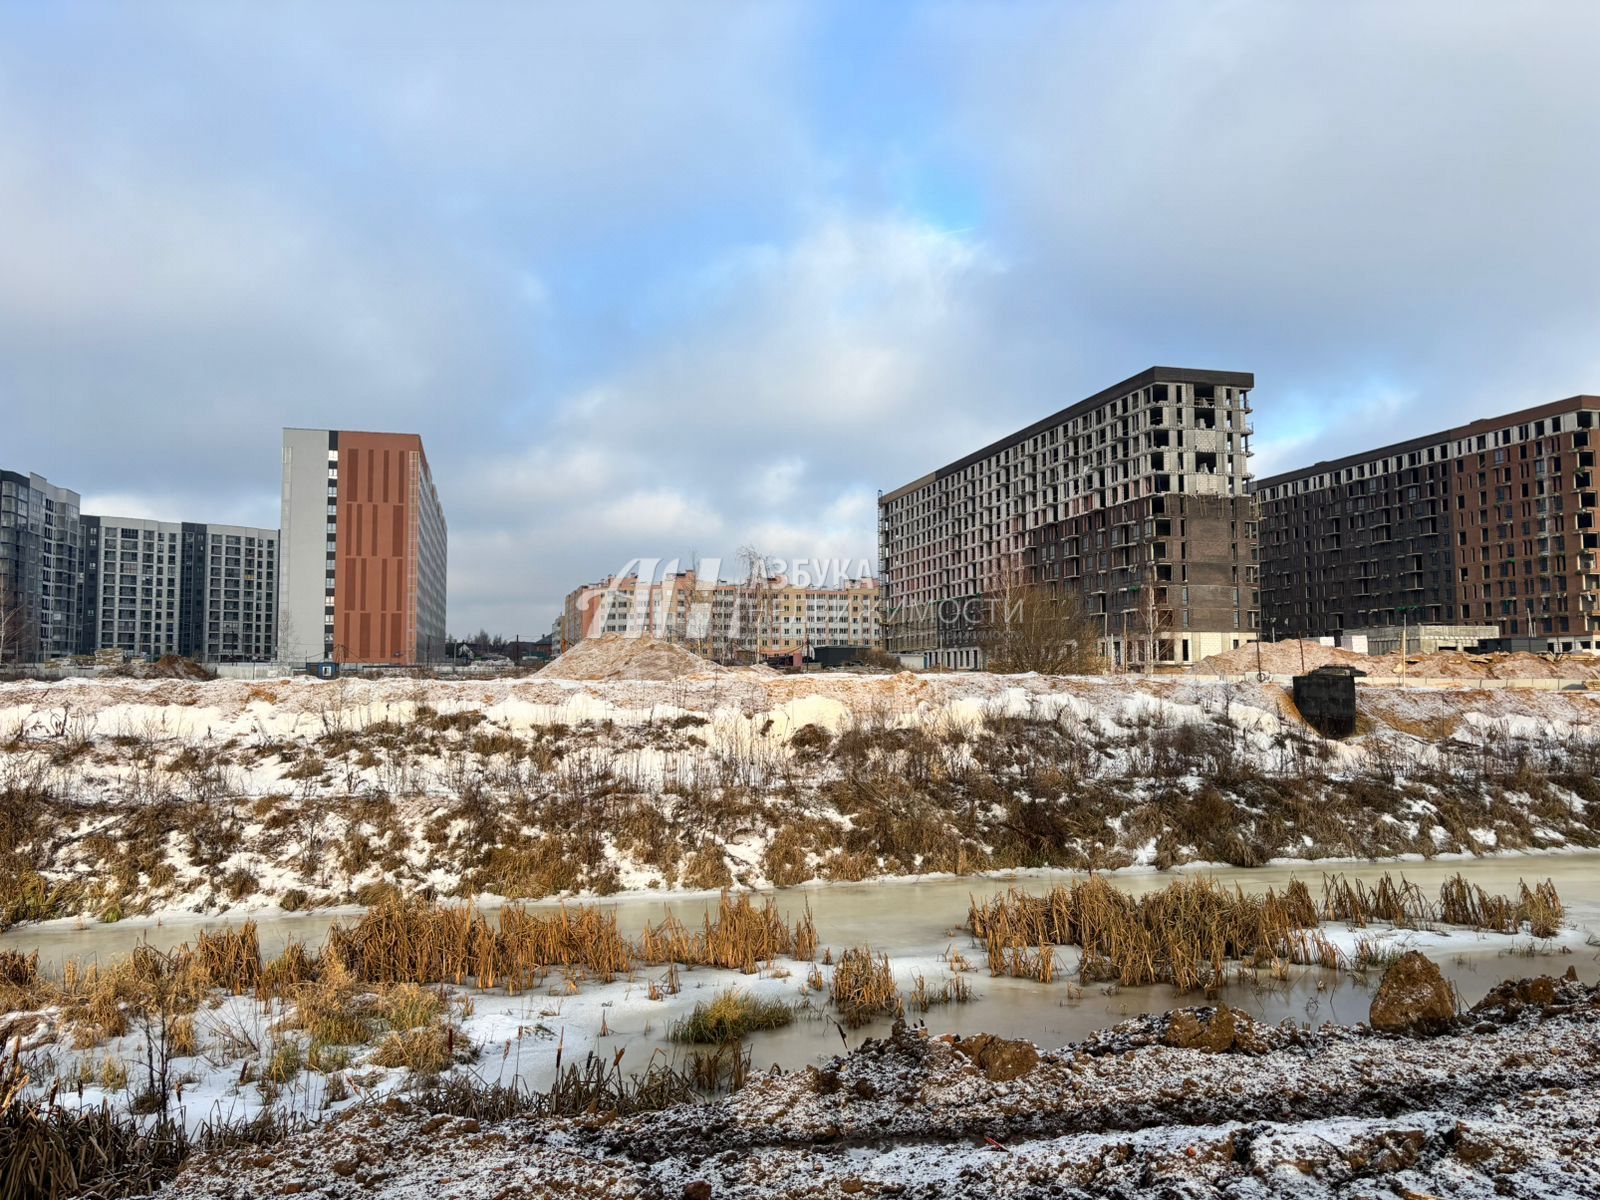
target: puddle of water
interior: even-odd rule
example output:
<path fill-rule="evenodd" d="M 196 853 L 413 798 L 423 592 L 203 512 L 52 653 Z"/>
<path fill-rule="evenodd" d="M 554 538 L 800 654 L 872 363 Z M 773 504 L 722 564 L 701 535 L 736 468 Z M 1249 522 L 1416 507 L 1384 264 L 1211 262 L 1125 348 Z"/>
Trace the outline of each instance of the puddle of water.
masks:
<path fill-rule="evenodd" d="M 796 915 L 809 904 L 823 947 L 867 945 L 890 956 L 905 987 L 905 965 L 920 959 L 930 986 L 936 987 L 946 973 L 932 960 L 952 946 L 980 965 L 983 957 L 962 929 L 970 896 L 983 897 L 1012 885 L 1036 891 L 1083 876 L 1066 872 L 1036 872 L 1021 876 L 815 886 L 775 893 L 779 908 Z M 1134 1016 L 1204 1001 L 1164 986 L 1121 989 L 1091 984 L 1074 1000 L 1064 979 L 1049 983 L 989 976 L 981 967 L 967 975 L 978 997 L 969 1004 L 937 1006 L 921 1018 L 934 1034 L 988 1032 L 1054 1046 L 1082 1039 L 1099 1029 Z M 1520 880 L 1554 879 L 1572 924 L 1591 937 L 1600 931 L 1600 855 L 1584 854 L 1391 864 L 1341 864 L 1327 869 L 1366 880 L 1402 873 L 1430 896 L 1457 871 L 1492 893 L 1516 893 Z M 197 931 L 238 924 L 238 914 L 87 926 L 17 928 L 0 937 L 2 947 L 40 951 L 42 966 L 55 971 L 67 957 L 87 961 L 123 955 L 141 939 L 163 949 L 193 938 Z M 1229 986 L 1222 998 L 1260 1021 L 1354 1022 L 1365 1019 L 1371 997 L 1367 985 L 1341 973 L 1296 966 L 1285 981 Z M 684 991 L 662 1003 L 640 1003 L 645 984 L 613 985 L 606 1020 L 612 1034 L 597 1043 L 605 1055 L 626 1046 L 625 1069 L 641 1069 L 654 1050 L 673 1051 L 665 1036 L 672 1021 L 740 976 L 704 970 L 683 972 Z M 1600 952 L 1569 937 L 1570 953 L 1529 957 L 1507 954 L 1507 939 L 1464 935 L 1430 954 L 1470 1004 L 1503 978 L 1565 971 L 1571 964 L 1586 981 L 1600 978 Z M 752 1038 L 753 1065 L 794 1069 L 888 1031 L 887 1021 L 847 1032 L 845 1042 L 826 1008 L 818 1016 L 801 1015 L 793 1025 Z M 1304 866 L 1116 875 L 1117 885 L 1137 894 L 1165 887 L 1172 879 L 1202 873 L 1254 893 L 1301 878 L 1319 895 L 1322 869 Z M 319 945 L 332 921 L 356 915 L 349 910 L 256 917 L 263 955 L 274 956 L 292 939 Z M 615 910 L 623 931 L 633 934 L 670 912 L 692 927 L 717 900 L 632 897 L 603 903 Z M 553 1074 L 553 1051 L 548 1044 L 532 1052 L 513 1051 L 501 1068 L 539 1087 Z M 549 1000 L 532 995 L 512 1002 L 488 992 L 482 999 L 532 1026 Z M 782 985 L 787 998 L 799 993 L 799 972 Z M 584 1005 L 585 1018 L 598 1028 L 597 1009 Z"/>

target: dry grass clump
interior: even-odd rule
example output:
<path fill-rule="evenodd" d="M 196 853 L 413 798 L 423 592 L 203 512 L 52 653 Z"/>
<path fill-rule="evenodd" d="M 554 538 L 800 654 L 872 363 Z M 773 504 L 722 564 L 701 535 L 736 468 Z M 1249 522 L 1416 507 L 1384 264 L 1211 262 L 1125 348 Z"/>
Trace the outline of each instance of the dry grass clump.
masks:
<path fill-rule="evenodd" d="M 404 1031 L 427 1026 L 442 1014 L 445 1006 L 443 997 L 438 993 L 411 983 L 403 983 L 391 988 L 380 997 L 377 1006 L 378 1015 L 395 1031 Z"/>
<path fill-rule="evenodd" d="M 1519 926 L 1524 920 L 1529 924 L 1531 935 L 1536 938 L 1553 937 L 1559 932 L 1564 920 L 1564 907 L 1551 880 L 1547 880 L 1530 889 L 1525 882 L 1520 884 L 1520 909 L 1516 918 Z"/>
<path fill-rule="evenodd" d="M 857 1027 L 879 1017 L 900 1015 L 903 1009 L 887 954 L 874 955 L 869 946 L 845 949 L 834 970 L 830 991 L 832 1001 L 848 1026 Z"/>
<path fill-rule="evenodd" d="M 293 1082 L 305 1066 L 305 1052 L 300 1043 L 293 1039 L 276 1040 L 270 1047 L 268 1058 L 261 1076 L 270 1084 L 282 1086 Z"/>
<path fill-rule="evenodd" d="M 373 998 L 336 959 L 327 963 L 317 979 L 297 984 L 289 994 L 294 1002 L 292 1010 L 282 1023 L 283 1028 L 302 1030 L 310 1036 L 313 1045 L 326 1046 L 358 1045 L 370 1040 L 374 1031 Z"/>
<path fill-rule="evenodd" d="M 1489 894 L 1479 885 L 1471 884 L 1459 873 L 1442 886 L 1438 910 L 1439 919 L 1446 923 L 1505 933 L 1518 933 L 1526 921 L 1533 938 L 1549 938 L 1559 932 L 1564 916 L 1564 907 L 1551 881 L 1547 880 L 1532 887 L 1522 881 L 1517 899 Z"/>
<path fill-rule="evenodd" d="M 59 1006 L 63 1024 L 72 1030 L 74 1043 L 84 1048 L 127 1033 L 132 1021 L 143 1018 L 167 1020 L 191 1012 L 216 989 L 234 989 L 236 978 L 227 974 L 215 974 L 217 947 L 222 939 L 235 938 L 254 944 L 254 926 L 246 930 L 216 935 L 210 955 L 197 952 L 186 944 L 165 952 L 140 944 L 127 956 L 104 965 L 67 962 L 59 981 L 40 980 L 27 990 L 18 989 L 4 999 L 16 1009 Z"/>
<path fill-rule="evenodd" d="M 457 1062 L 470 1061 L 475 1054 L 471 1043 L 459 1029 L 445 1022 L 436 1022 L 423 1027 L 391 1032 L 379 1045 L 368 1060 L 375 1065 L 390 1068 L 403 1068 L 422 1076 L 436 1076 Z"/>
<path fill-rule="evenodd" d="M 1084 981 L 1113 980 L 1126 987 L 1164 982 L 1184 991 L 1219 985 L 1229 962 L 1279 971 L 1286 962 L 1339 966 L 1339 953 L 1317 930 L 1323 920 L 1343 920 L 1360 927 L 1375 920 L 1399 927 L 1423 927 L 1439 921 L 1511 933 L 1527 922 L 1535 936 L 1550 937 L 1559 929 L 1563 909 L 1551 882 L 1522 888 L 1519 900 L 1490 896 L 1457 876 L 1443 884 L 1438 904 L 1431 903 L 1414 883 L 1384 875 L 1370 886 L 1341 876 L 1325 877 L 1320 906 L 1300 880 L 1282 890 L 1251 896 L 1208 879 L 1181 880 L 1137 898 L 1096 876 L 1034 896 L 1014 889 L 969 907 L 968 930 L 986 944 L 990 973 L 1049 980 L 1051 945 L 1076 945 L 1082 949 L 1080 976 Z"/>
<path fill-rule="evenodd" d="M 718 994 L 712 1001 L 697 1003 L 692 1013 L 675 1024 L 669 1034 L 673 1041 L 701 1044 L 718 1044 L 741 1040 L 753 1032 L 777 1028 L 790 1024 L 794 1015 L 791 1006 L 778 1000 L 757 998 L 739 989 L 728 989 Z"/>
<path fill-rule="evenodd" d="M 23 1012 L 58 1006 L 76 1044 L 84 1048 L 128 1033 L 133 1020 L 159 1017 L 165 1022 L 191 1012 L 217 990 L 291 1002 L 291 1010 L 279 1027 L 307 1032 L 314 1046 L 364 1044 L 382 1027 L 398 1032 L 430 1026 L 442 1014 L 443 998 L 425 989 L 443 983 L 520 991 L 540 985 L 556 967 L 574 982 L 585 977 L 608 983 L 640 966 L 669 966 L 668 991 L 677 991 L 676 966 L 712 965 L 753 973 L 779 957 L 816 958 L 817 935 L 809 909 L 793 924 L 785 920 L 772 902 L 725 894 L 694 931 L 672 917 L 647 929 L 637 944 L 619 932 L 614 912 L 577 904 L 543 914 L 512 905 L 501 911 L 498 924 L 471 907 L 390 899 L 372 909 L 349 927 L 333 926 L 320 953 L 293 942 L 278 957 L 263 964 L 255 924 L 198 935 L 194 942 L 164 953 L 142 944 L 126 957 L 104 964 L 67 963 L 59 981 L 40 978 L 36 955 L 0 952 L 0 1012 Z"/>
<path fill-rule="evenodd" d="M 33 1002 L 38 996 L 41 985 L 38 969 L 38 950 L 27 954 L 9 949 L 0 951 L 0 1011 L 15 1011 L 35 1008 L 41 1006 Z"/>
<path fill-rule="evenodd" d="M 719 843 L 707 839 L 683 858 L 679 874 L 679 884 L 684 888 L 694 890 L 726 889 L 732 886 L 734 881 L 726 862 L 724 850 Z"/>
<path fill-rule="evenodd" d="M 965 1003 L 973 1000 L 974 994 L 969 981 L 962 975 L 958 974 L 947 980 L 936 988 L 930 987 L 924 975 L 915 975 L 912 989 L 906 998 L 906 1007 L 914 1011 L 926 1013 L 933 1007 L 953 1003 Z"/>
<path fill-rule="evenodd" d="M 770 899 L 758 907 L 746 892 L 733 897 L 724 891 L 720 898 L 715 922 L 706 914 L 699 945 L 692 947 L 688 965 L 711 965 L 754 974 L 760 962 L 770 962 L 779 957 L 809 960 L 816 956 L 817 937 L 809 907 L 794 926 L 788 926 Z"/>
<path fill-rule="evenodd" d="M 203 1122 L 194 1130 L 164 1111 L 148 1119 L 117 1111 L 105 1103 L 97 1108 L 75 1108 L 27 1096 L 28 1078 L 20 1063 L 19 1050 L 0 1061 L 0 1200 L 61 1200 L 79 1196 L 108 1197 L 148 1195 L 174 1176 L 184 1159 L 195 1150 L 266 1145 L 280 1140 L 292 1129 L 288 1119 L 267 1113 L 245 1122 Z"/>
<path fill-rule="evenodd" d="M 770 900 L 757 905 L 748 894 L 722 894 L 715 916 L 707 913 L 699 930 L 691 930 L 672 916 L 646 929 L 637 944 L 619 932 L 614 911 L 587 905 L 565 905 L 547 914 L 512 905 L 501 910 L 497 925 L 475 909 L 416 900 L 388 901 L 369 910 L 352 927 L 333 926 L 324 956 L 339 960 L 355 978 L 377 984 L 467 982 L 486 988 L 502 986 L 515 993 L 540 984 L 552 967 L 577 970 L 599 982 L 609 982 L 641 965 L 711 965 L 753 973 L 778 957 L 814 958 L 818 939 L 809 909 L 791 926 Z"/>
<path fill-rule="evenodd" d="M 1323 912 L 1326 919 L 1342 921 L 1361 927 L 1374 920 L 1404 927 L 1418 927 L 1434 919 L 1433 909 L 1417 885 L 1402 878 L 1397 882 L 1386 873 L 1369 888 L 1359 879 L 1348 879 L 1340 875 L 1324 878 Z"/>
<path fill-rule="evenodd" d="M 75 882 L 52 883 L 30 868 L 17 869 L 0 869 L 0 931 L 21 923 L 47 920 L 81 911 L 87 901 L 87 893 L 83 886 Z"/>
<path fill-rule="evenodd" d="M 593 906 L 564 906 L 548 917 L 512 905 L 501 911 L 498 927 L 478 911 L 466 906 L 445 906 L 421 900 L 389 900 L 369 910 L 352 927 L 332 926 L 324 956 L 338 959 L 356 978 L 373 983 L 463 984 L 470 979 L 481 988 L 504 986 L 515 992 L 534 986 L 544 978 L 550 966 L 577 966 L 604 983 L 631 969 L 634 959 L 633 948 L 617 929 L 615 915 Z"/>
<path fill-rule="evenodd" d="M 676 962 L 686 965 L 709 965 L 754 974 L 761 964 L 785 956 L 808 961 L 816 957 L 817 935 L 809 906 L 793 926 L 787 923 L 770 899 L 758 906 L 746 892 L 733 897 L 726 890 L 720 896 L 715 919 L 707 912 L 699 930 L 692 931 L 672 915 L 643 931 L 638 946 L 638 958 L 649 964 Z"/>

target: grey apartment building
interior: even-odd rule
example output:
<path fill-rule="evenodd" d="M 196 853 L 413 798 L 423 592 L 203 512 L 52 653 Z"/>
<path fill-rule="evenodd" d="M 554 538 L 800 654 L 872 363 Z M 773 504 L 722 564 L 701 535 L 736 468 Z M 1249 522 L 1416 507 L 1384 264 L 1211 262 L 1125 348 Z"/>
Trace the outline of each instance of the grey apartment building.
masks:
<path fill-rule="evenodd" d="M 1263 620 L 1279 635 L 1333 635 L 1348 629 L 1406 624 L 1497 625 L 1502 638 L 1535 639 L 1551 650 L 1600 649 L 1600 533 L 1596 527 L 1595 439 L 1600 436 L 1600 396 L 1579 395 L 1264 478 L 1255 488 L 1260 512 Z"/>
<path fill-rule="evenodd" d="M 179 655 L 212 662 L 272 659 L 276 654 L 277 530 L 83 514 L 79 494 L 35 475 L 0 470 L 0 662 L 36 662 L 110 650 L 133 656 Z"/>
<path fill-rule="evenodd" d="M 209 662 L 262 661 L 275 657 L 277 592 L 277 530 L 109 516 L 84 516 L 84 557 L 81 653 L 112 650 L 131 655 L 158 657 L 174 654 Z"/>
<path fill-rule="evenodd" d="M 79 494 L 36 475 L 0 469 L 0 662 L 29 662 L 75 653 L 79 641 L 82 543 Z"/>
<path fill-rule="evenodd" d="M 884 590 L 881 619 L 887 649 L 939 667 L 981 666 L 980 636 L 987 601 L 1022 583 L 1074 600 L 1098 623 L 1109 657 L 1134 666 L 1191 662 L 1255 639 L 1258 620 L 1256 523 L 1249 494 L 1252 373 L 1153 367 L 879 497 L 879 551 Z"/>

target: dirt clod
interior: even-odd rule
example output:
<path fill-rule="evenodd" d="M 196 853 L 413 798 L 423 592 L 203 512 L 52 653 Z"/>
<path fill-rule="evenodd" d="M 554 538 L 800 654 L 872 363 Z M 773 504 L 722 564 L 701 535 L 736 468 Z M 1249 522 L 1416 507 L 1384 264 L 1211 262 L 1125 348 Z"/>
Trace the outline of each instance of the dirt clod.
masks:
<path fill-rule="evenodd" d="M 1031 1073 L 1039 1064 L 1039 1052 L 1032 1042 L 1024 1040 L 1008 1040 L 985 1034 L 952 1043 L 954 1051 L 971 1059 L 984 1073 L 989 1080 L 999 1082 L 1013 1080 Z"/>
<path fill-rule="evenodd" d="M 1371 1005 L 1370 1022 L 1373 1028 L 1382 1032 L 1415 1036 L 1426 1036 L 1447 1031 L 1455 1022 L 1456 1008 L 1453 990 L 1434 963 L 1419 952 L 1410 950 L 1386 969 Z"/>

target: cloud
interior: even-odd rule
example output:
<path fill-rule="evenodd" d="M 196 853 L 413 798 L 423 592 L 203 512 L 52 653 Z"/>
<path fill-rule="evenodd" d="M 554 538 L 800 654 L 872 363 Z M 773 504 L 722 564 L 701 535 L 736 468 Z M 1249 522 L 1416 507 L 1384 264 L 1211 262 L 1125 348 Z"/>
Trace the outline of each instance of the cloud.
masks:
<path fill-rule="evenodd" d="M 1358 448 L 1378 433 L 1419 433 L 1454 421 L 1464 401 L 1488 413 L 1593 388 L 1600 355 L 1580 332 L 1600 315 L 1600 230 L 1587 201 L 1600 183 L 1600 110 L 1588 98 L 1584 64 L 1600 32 L 1600 10 L 1585 5 L 1461 3 L 1297 5 L 1231 0 L 1225 3 L 1038 7 L 998 23 L 965 6 L 947 6 L 929 23 L 929 41 L 957 84 L 957 139 L 1004 204 L 990 238 L 1034 249 L 1014 282 L 1039 301 L 1035 309 L 1083 345 L 1100 344 L 1088 360 L 1182 361 L 1258 371 L 1259 430 L 1282 419 L 1318 430 L 1329 453 Z M 1394 422 L 1356 421 L 1330 398 L 1375 375 L 1393 382 Z"/>
<path fill-rule="evenodd" d="M 954 457 L 972 440 L 1002 432 L 1007 417 L 968 404 L 975 371 L 987 358 L 977 343 L 999 341 L 971 293 L 1004 269 L 974 243 L 909 216 L 851 218 L 829 213 L 789 242 L 738 246 L 703 266 L 678 293 L 682 305 L 655 347 L 556 404 L 548 422 L 553 441 L 529 453 L 489 458 L 479 494 L 493 499 L 476 517 L 508 532 L 520 526 L 537 553 L 502 570 L 553 608 L 565 592 L 639 558 L 720 558 L 731 572 L 746 544 L 780 558 L 875 560 L 875 491 L 888 478 L 921 473 L 934 457 Z"/>

